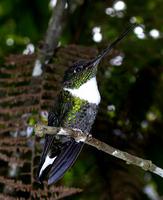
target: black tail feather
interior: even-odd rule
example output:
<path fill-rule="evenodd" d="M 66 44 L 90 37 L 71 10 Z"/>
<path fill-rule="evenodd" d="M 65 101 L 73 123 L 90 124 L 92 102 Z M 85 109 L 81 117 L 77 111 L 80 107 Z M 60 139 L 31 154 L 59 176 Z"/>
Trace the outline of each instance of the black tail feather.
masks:
<path fill-rule="evenodd" d="M 64 174 L 74 163 L 83 147 L 84 143 L 80 142 L 81 143 L 78 143 L 73 140 L 68 142 L 64 143 L 66 144 L 61 144 L 63 145 L 61 150 L 52 164 L 45 168 L 41 174 L 40 176 L 40 171 L 45 161 L 45 159 L 47 155 L 47 153 L 45 154 L 44 150 L 41 158 L 42 158 L 40 162 L 37 177 L 37 181 L 41 183 L 43 182 L 46 177 L 48 177 L 48 184 L 53 184 L 57 182 Z M 43 149 L 46 151 L 46 148 Z"/>
<path fill-rule="evenodd" d="M 80 142 L 81 143 L 78 143 L 73 140 L 74 141 L 71 141 L 68 147 L 60 153 L 54 162 L 50 170 L 48 181 L 48 184 L 53 184 L 59 180 L 69 168 L 73 165 L 81 150 L 84 144 Z"/>

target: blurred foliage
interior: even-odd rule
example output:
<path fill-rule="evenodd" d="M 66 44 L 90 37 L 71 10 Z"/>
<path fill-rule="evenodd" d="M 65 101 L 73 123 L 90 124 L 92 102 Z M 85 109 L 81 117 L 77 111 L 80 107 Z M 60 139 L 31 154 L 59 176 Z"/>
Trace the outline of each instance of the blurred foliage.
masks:
<path fill-rule="evenodd" d="M 73 43 L 88 46 L 98 47 L 100 51 L 123 30 L 130 22 L 135 21 L 141 24 L 143 28 L 143 36 L 134 32 L 130 33 L 120 45 L 114 51 L 110 59 L 109 56 L 101 63 L 98 76 L 100 92 L 102 99 L 98 116 L 92 132 L 97 137 L 108 143 L 125 150 L 152 160 L 161 167 L 163 167 L 163 136 L 162 132 L 163 126 L 163 96 L 162 92 L 163 86 L 163 62 L 161 58 L 163 54 L 162 39 L 163 26 L 162 25 L 162 13 L 163 7 L 162 0 L 131 0 L 125 1 L 125 9 L 121 10 L 115 10 L 115 4 L 119 1 L 81 0 L 69 0 L 69 5 L 67 9 L 67 16 L 64 21 L 64 30 L 60 39 L 61 44 L 65 45 Z M 146 188 L 151 191 L 155 192 L 156 200 L 163 195 L 163 180 L 160 178 L 142 171 L 132 166 L 127 166 L 122 162 L 109 157 L 108 156 L 89 147 L 85 147 L 75 165 L 64 177 L 60 182 L 61 184 L 83 188 L 85 192 L 73 199 L 149 199 Z M 0 54 L 1 58 L 10 53 L 22 53 L 31 42 L 36 48 L 40 41 L 44 38 L 52 8 L 50 8 L 48 1 L 15 0 L 11 1 L 7 0 L 0 0 Z M 93 27 L 98 27 L 102 40 L 97 43 L 93 40 Z M 115 58 L 120 55 L 123 61 L 119 65 L 115 64 Z M 159 32 L 159 37 L 152 36 L 151 32 L 154 28 Z"/>
<path fill-rule="evenodd" d="M 24 1 L 18 0 L 9 1 L 11 0 L 1 0 L 0 3 L 0 26 L 1 24 L 0 31 L 0 55 L 6 55 L 4 54 L 11 52 L 9 53 L 21 52 L 29 42 L 36 43 L 42 39 L 44 33 L 45 33 L 50 15 L 48 4 L 47 0 L 42 0 L 41 3 L 37 0 L 33 1 L 27 0 Z M 12 46 L 12 42 L 7 45 L 7 40 L 9 39 L 13 39 L 13 44 Z"/>

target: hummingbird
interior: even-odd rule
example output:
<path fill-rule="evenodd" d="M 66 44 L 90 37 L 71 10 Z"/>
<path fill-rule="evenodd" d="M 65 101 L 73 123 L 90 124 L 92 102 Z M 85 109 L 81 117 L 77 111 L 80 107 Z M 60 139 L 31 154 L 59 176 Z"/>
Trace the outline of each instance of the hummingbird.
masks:
<path fill-rule="evenodd" d="M 90 132 L 98 111 L 98 107 L 101 99 L 97 84 L 96 77 L 98 65 L 102 59 L 104 57 L 110 53 L 110 52 L 118 42 L 122 40 L 135 25 L 136 24 L 132 24 L 114 41 L 96 57 L 90 60 L 84 61 L 80 61 L 74 64 L 66 71 L 64 76 L 62 88 L 57 98 L 55 105 L 48 115 L 48 126 L 61 127 L 76 129 L 80 130 L 84 133 L 88 134 Z M 65 136 L 50 135 L 46 134 L 45 137 L 45 142 L 38 169 L 37 178 L 38 182 L 43 182 L 43 180 L 48 179 L 48 184 L 53 184 L 57 182 L 64 174 L 74 163 L 83 147 L 84 143 L 80 141 L 81 142 L 76 142 L 73 138 L 71 139 Z"/>

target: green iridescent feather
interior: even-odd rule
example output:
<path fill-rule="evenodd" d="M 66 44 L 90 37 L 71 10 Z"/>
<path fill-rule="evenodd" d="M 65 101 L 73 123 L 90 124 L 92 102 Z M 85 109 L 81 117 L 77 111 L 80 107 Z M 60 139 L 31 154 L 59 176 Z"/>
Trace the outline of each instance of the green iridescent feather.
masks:
<path fill-rule="evenodd" d="M 76 97 L 72 96 L 69 92 L 65 91 L 62 91 L 61 94 L 62 102 L 60 102 L 60 107 L 61 105 L 60 110 L 62 110 L 64 113 L 64 117 L 63 115 L 64 120 L 62 121 L 62 125 L 64 126 L 68 126 L 75 122 L 77 114 L 83 110 L 87 103 L 87 101 L 83 100 L 78 97 Z M 65 109 L 67 109 L 68 112 L 65 112 Z M 65 108 L 65 104 L 66 106 L 67 108 Z"/>

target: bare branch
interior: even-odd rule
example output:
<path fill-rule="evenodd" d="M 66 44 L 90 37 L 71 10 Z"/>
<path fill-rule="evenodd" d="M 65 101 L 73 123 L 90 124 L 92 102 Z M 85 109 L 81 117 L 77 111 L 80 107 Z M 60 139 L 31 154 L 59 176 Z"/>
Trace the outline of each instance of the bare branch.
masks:
<path fill-rule="evenodd" d="M 37 77 L 42 75 L 44 66 L 52 57 L 56 48 L 58 44 L 58 40 L 61 33 L 63 24 L 62 20 L 64 12 L 66 1 L 67 0 L 59 0 L 56 5 L 53 11 L 51 18 L 50 18 L 48 27 L 45 38 L 43 44 L 42 48 L 39 50 L 38 57 L 35 62 L 35 63 L 32 75 Z"/>
<path fill-rule="evenodd" d="M 62 19 L 66 2 L 66 0 L 59 0 L 61 1 L 57 1 L 57 3 L 53 11 L 51 18 L 49 21 L 49 23 L 45 39 L 43 46 L 42 50 L 41 48 L 41 53 L 45 56 L 49 58 L 50 56 L 50 59 L 53 55 L 54 50 L 57 46 L 58 42 L 58 39 L 61 33 L 62 27 Z"/>
<path fill-rule="evenodd" d="M 135 165 L 142 168 L 143 170 L 152 172 L 162 177 L 163 177 L 163 169 L 160 168 L 153 164 L 151 160 L 146 160 L 136 156 L 132 155 L 128 153 L 115 148 L 111 146 L 92 137 L 92 135 L 85 133 L 84 134 L 81 130 L 75 129 L 66 128 L 56 127 L 51 127 L 39 124 L 38 123 L 35 127 L 35 132 L 37 136 L 42 137 L 46 134 L 55 135 L 61 135 L 68 136 L 73 138 L 78 142 L 83 142 L 100 150 L 106 153 L 123 160 L 126 161 L 127 164 L 130 164 Z"/>

